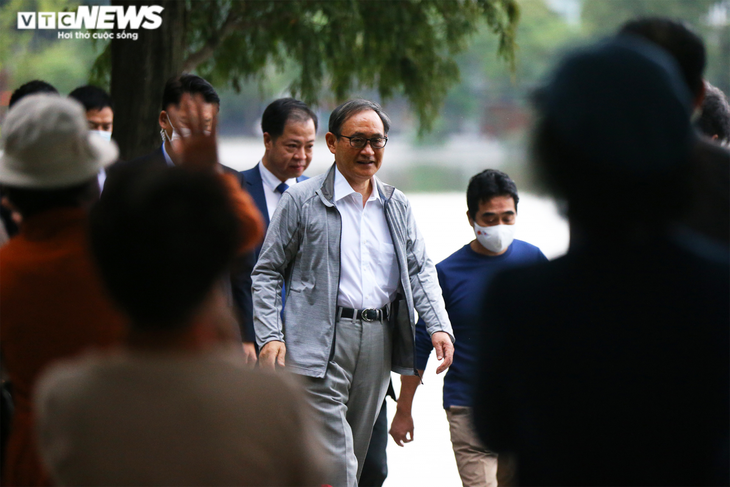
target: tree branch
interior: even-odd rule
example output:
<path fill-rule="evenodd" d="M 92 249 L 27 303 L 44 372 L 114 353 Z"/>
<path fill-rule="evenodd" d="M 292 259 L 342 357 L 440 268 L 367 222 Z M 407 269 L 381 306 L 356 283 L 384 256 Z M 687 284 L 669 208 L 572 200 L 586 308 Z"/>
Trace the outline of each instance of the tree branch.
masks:
<path fill-rule="evenodd" d="M 218 31 L 206 42 L 202 48 L 197 51 L 190 54 L 185 60 L 183 64 L 183 71 L 188 72 L 192 71 L 200 64 L 206 61 L 214 54 L 215 50 L 221 43 L 221 42 L 233 32 L 239 29 L 251 27 L 253 25 L 243 21 L 242 19 L 234 19 L 233 12 L 230 12 L 224 23 Z"/>

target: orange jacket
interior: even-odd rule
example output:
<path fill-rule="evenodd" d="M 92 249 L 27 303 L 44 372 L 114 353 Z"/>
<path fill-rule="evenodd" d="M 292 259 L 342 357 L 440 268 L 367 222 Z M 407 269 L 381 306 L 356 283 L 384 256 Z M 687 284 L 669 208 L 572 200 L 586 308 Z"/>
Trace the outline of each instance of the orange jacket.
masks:
<path fill-rule="evenodd" d="M 15 413 L 6 452 L 6 463 L 3 472 L 5 485 L 49 485 L 50 480 L 42 469 L 36 450 L 33 429 L 33 414 L 30 404 L 30 396 L 39 373 L 57 359 L 69 357 L 92 347 L 106 347 L 121 342 L 126 329 L 122 316 L 112 305 L 105 292 L 93 266 L 87 241 L 87 213 L 79 208 L 60 208 L 34 215 L 23 222 L 19 234 L 0 249 L 0 345 L 5 369 L 12 383 Z"/>

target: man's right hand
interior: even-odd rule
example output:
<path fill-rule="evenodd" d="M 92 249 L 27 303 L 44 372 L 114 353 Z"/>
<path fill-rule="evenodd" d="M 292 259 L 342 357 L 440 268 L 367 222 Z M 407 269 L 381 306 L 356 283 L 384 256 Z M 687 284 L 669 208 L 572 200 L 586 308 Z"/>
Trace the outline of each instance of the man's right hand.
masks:
<path fill-rule="evenodd" d="M 285 367 L 285 360 L 286 348 L 284 342 L 280 341 L 270 341 L 264 345 L 260 351 L 259 358 L 259 366 L 263 369 L 275 370 L 277 365 L 281 367 Z"/>
<path fill-rule="evenodd" d="M 403 447 L 405 443 L 413 441 L 414 426 L 413 419 L 411 414 L 397 409 L 389 432 L 397 445 Z"/>

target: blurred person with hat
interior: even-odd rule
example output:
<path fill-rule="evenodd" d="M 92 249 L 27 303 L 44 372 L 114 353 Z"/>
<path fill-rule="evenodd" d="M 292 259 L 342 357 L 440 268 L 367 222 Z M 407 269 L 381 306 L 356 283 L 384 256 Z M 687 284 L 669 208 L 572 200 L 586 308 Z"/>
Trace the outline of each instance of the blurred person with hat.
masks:
<path fill-rule="evenodd" d="M 536 99 L 537 121 L 532 140 L 536 166 L 554 194 L 565 201 L 571 229 L 570 249 L 564 257 L 532 267 L 507 271 L 495 278 L 486 297 L 482 355 L 475 383 L 475 425 L 483 441 L 516 462 L 518 485 L 728 485 L 730 428 L 729 373 L 730 270 L 727 264 L 704 258 L 672 239 L 672 226 L 688 204 L 692 155 L 698 138 L 689 120 L 695 102 L 672 57 L 654 45 L 628 34 L 573 52 L 562 61 Z"/>
<path fill-rule="evenodd" d="M 43 93 L 51 95 L 58 95 L 57 89 L 46 81 L 36 79 L 25 83 L 12 92 L 8 105 L 8 111 L 22 99 L 30 95 Z M 17 212 L 12 212 L 7 205 L 7 201 L 0 189 L 0 196 L 2 199 L 2 204 L 0 204 L 0 219 L 4 228 L 0 233 L 0 245 L 6 243 L 9 238 L 18 233 L 18 224 L 21 218 Z"/>
<path fill-rule="evenodd" d="M 30 402 L 30 395 L 38 374 L 50 363 L 60 358 L 71 356 L 91 347 L 107 347 L 117 343 L 123 338 L 126 329 L 121 316 L 113 307 L 101 285 L 92 262 L 87 239 L 87 211 L 99 195 L 97 175 L 101 169 L 116 160 L 118 152 L 115 145 L 89 133 L 82 106 L 75 101 L 47 95 L 32 95 L 20 100 L 8 114 L 2 129 L 3 154 L 0 158 L 0 183 L 8 203 L 23 217 L 19 233 L 0 249 L 0 324 L 0 342 L 4 367 L 12 383 L 15 409 L 3 472 L 5 485 L 49 485 L 49 479 L 39 461 L 33 436 L 34 412 Z"/>

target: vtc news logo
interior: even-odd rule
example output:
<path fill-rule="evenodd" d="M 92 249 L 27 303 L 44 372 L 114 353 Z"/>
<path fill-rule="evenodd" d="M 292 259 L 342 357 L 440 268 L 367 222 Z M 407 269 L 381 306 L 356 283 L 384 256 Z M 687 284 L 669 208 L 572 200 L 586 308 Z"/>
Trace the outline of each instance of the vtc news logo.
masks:
<path fill-rule="evenodd" d="M 161 6 L 141 6 L 138 11 L 136 6 L 125 7 L 119 6 L 79 6 L 76 12 L 17 12 L 17 29 L 141 29 L 157 29 L 162 23 L 161 13 L 165 8 Z"/>

